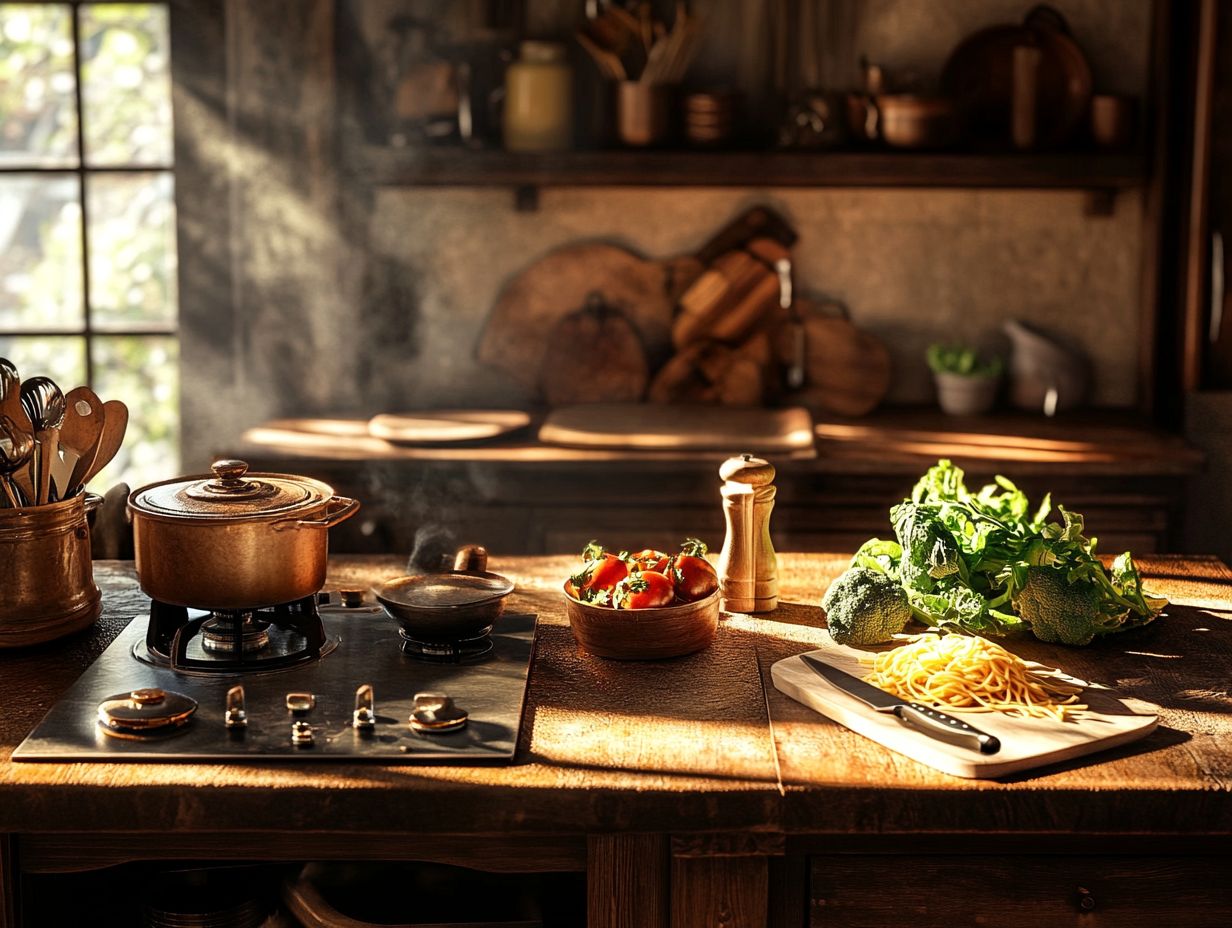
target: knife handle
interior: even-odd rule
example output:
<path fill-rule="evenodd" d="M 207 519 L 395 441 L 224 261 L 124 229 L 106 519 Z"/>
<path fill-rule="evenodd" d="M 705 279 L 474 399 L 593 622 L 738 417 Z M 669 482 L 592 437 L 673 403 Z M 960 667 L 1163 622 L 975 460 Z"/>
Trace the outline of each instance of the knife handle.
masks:
<path fill-rule="evenodd" d="M 960 720 L 916 701 L 895 706 L 894 713 L 903 723 L 935 739 L 978 750 L 985 755 L 999 752 L 1001 746 L 998 739 Z"/>

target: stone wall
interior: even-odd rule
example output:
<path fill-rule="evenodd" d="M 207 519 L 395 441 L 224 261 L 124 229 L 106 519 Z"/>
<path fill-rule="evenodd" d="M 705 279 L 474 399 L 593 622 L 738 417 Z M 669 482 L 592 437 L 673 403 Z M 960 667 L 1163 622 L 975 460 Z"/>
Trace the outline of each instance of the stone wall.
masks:
<path fill-rule="evenodd" d="M 215 451 L 233 444 L 245 427 L 273 416 L 374 413 L 417 406 L 518 401 L 502 382 L 473 362 L 473 345 L 501 283 L 551 247 L 578 239 L 610 239 L 657 258 L 689 251 L 744 206 L 763 200 L 782 210 L 802 234 L 796 253 L 801 288 L 842 299 L 856 319 L 891 343 L 896 365 L 895 402 L 928 402 L 931 390 L 920 352 L 935 338 L 960 334 L 993 339 L 1002 320 L 1016 315 L 1062 330 L 1083 344 L 1095 362 L 1097 403 L 1124 406 L 1136 400 L 1143 204 L 1137 192 L 1119 195 L 1112 216 L 1086 216 L 1082 193 L 1053 191 L 686 189 L 544 189 L 537 213 L 515 212 L 511 191 L 494 189 L 366 189 L 361 176 L 332 187 L 321 129 L 337 118 L 355 142 L 365 129 L 346 120 L 371 105 L 365 88 L 346 84 L 372 72 L 383 26 L 396 10 L 434 7 L 422 0 L 354 0 L 339 5 L 273 0 L 226 0 L 226 32 L 200 39 L 227 45 L 229 90 L 205 95 L 177 86 L 177 155 L 201 180 L 230 172 L 234 185 L 200 185 L 180 198 L 184 369 L 184 466 L 199 469 Z M 1019 20 L 1029 4 L 1012 0 L 843 0 L 820 0 L 816 16 L 824 79 L 841 84 L 861 53 L 927 85 L 958 40 L 984 25 Z M 1150 5 L 1146 0 L 1064 0 L 1058 4 L 1091 60 L 1097 89 L 1143 94 L 1146 84 Z M 754 99 L 761 74 L 734 61 L 764 33 L 767 4 L 757 0 L 698 0 L 692 8 L 708 16 L 710 34 L 696 69 L 699 79 L 736 74 Z M 538 32 L 565 34 L 583 4 L 556 0 L 529 0 L 530 19 Z M 341 45 L 338 30 L 354 30 L 343 67 L 322 66 L 318 50 Z M 328 80 L 341 81 L 341 113 L 328 108 Z M 230 280 L 212 272 L 230 260 Z"/>

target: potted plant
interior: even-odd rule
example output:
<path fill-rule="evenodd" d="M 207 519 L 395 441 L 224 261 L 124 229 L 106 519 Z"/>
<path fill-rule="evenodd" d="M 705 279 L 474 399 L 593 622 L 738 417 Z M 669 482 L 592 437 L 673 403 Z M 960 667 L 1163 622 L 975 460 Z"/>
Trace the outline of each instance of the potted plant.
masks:
<path fill-rule="evenodd" d="M 977 349 L 967 345 L 936 343 L 927 349 L 927 360 L 935 380 L 939 404 L 943 411 L 952 415 L 973 415 L 987 412 L 994 406 L 1004 363 L 1000 357 L 982 357 Z"/>

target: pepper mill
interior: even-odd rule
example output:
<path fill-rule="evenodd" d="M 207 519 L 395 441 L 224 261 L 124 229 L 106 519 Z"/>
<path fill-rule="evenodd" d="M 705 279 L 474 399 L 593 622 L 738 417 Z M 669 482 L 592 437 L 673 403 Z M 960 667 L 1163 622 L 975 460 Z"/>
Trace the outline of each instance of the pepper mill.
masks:
<path fill-rule="evenodd" d="M 775 468 L 766 461 L 748 454 L 726 460 L 718 471 L 724 483 L 721 489 L 726 525 L 726 537 L 718 561 L 719 586 L 722 609 L 732 612 L 758 613 L 776 610 L 778 595 L 777 559 L 770 537 L 769 525 L 776 492 L 774 485 Z"/>

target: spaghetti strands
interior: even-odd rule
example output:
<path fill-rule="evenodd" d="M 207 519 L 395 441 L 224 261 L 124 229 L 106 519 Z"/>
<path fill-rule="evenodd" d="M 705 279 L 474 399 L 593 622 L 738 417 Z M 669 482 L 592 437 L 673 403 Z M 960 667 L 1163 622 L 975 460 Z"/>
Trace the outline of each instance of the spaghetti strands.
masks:
<path fill-rule="evenodd" d="M 1032 669 L 1020 658 L 999 645 L 982 637 L 951 634 L 943 636 L 925 635 L 906 645 L 876 656 L 866 681 L 901 698 L 948 709 L 986 712 L 996 711 L 1024 717 L 1050 717 L 1065 722 L 1073 712 L 1087 708 L 1077 701 L 1083 688 L 1049 676 L 1056 671 Z"/>

